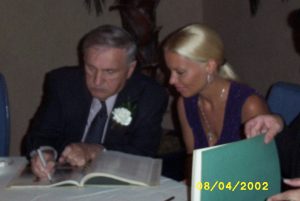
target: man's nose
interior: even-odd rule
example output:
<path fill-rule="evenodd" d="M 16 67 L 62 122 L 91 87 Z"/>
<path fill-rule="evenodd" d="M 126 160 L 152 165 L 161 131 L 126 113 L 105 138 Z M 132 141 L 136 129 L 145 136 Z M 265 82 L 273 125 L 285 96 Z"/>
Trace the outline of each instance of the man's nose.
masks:
<path fill-rule="evenodd" d="M 101 71 L 97 71 L 94 75 L 93 77 L 93 81 L 96 86 L 98 86 L 102 84 L 104 78 L 103 77 L 103 73 Z"/>

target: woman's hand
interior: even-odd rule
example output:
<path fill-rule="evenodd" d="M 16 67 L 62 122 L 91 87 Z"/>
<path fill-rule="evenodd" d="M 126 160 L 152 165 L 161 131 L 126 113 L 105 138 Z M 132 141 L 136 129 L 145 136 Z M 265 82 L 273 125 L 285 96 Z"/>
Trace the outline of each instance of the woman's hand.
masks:
<path fill-rule="evenodd" d="M 245 123 L 245 133 L 247 137 L 248 138 L 256 136 L 260 134 L 265 133 L 265 140 L 264 138 L 265 143 L 269 143 L 278 133 L 282 131 L 283 127 L 283 122 L 280 116 L 272 114 L 268 114 L 264 115 L 259 115 L 249 120 Z"/>

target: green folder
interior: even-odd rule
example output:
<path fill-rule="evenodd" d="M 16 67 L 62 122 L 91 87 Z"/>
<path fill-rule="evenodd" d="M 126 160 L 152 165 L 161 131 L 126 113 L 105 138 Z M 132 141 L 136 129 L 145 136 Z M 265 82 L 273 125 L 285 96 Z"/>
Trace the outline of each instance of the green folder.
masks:
<path fill-rule="evenodd" d="M 263 201 L 270 196 L 280 192 L 281 186 L 280 168 L 276 145 L 274 140 L 267 144 L 264 143 L 264 135 L 259 135 L 259 136 L 252 138 L 222 145 L 194 150 L 193 157 L 192 185 L 191 189 L 192 197 L 192 201 Z"/>

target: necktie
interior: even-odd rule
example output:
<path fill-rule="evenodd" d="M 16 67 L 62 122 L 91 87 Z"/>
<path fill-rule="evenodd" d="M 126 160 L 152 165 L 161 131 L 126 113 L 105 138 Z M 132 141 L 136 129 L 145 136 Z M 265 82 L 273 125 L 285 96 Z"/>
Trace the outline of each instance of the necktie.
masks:
<path fill-rule="evenodd" d="M 102 108 L 101 106 L 101 108 L 94 118 L 91 124 L 86 137 L 85 142 L 88 143 L 101 143 L 101 141 L 103 134 L 104 129 L 107 118 L 107 110 L 106 105 L 104 101 L 101 101 Z"/>

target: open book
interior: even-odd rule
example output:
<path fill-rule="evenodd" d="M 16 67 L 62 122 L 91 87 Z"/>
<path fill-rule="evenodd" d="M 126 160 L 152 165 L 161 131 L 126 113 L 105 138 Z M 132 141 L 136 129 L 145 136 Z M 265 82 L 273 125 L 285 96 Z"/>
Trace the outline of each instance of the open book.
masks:
<path fill-rule="evenodd" d="M 240 201 L 238 200 L 264 201 L 269 196 L 279 193 L 281 188 L 279 161 L 276 146 L 274 140 L 268 144 L 263 143 L 264 134 L 259 136 L 245 140 L 212 147 L 194 150 L 193 155 L 192 186 L 192 201 L 232 200 Z"/>
<path fill-rule="evenodd" d="M 55 173 L 52 176 L 52 182 L 38 180 L 32 173 L 29 166 L 26 166 L 20 174 L 8 184 L 8 188 L 20 188 L 43 187 L 68 186 L 73 185 L 81 187 L 87 185 L 127 185 L 131 184 L 133 185 L 150 186 L 159 185 L 162 163 L 161 159 L 155 159 L 148 157 L 140 156 L 114 151 L 106 151 L 101 154 L 87 166 L 83 168 L 76 168 L 69 166 L 57 166 Z"/>

